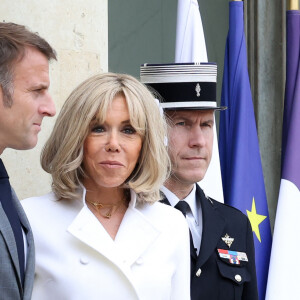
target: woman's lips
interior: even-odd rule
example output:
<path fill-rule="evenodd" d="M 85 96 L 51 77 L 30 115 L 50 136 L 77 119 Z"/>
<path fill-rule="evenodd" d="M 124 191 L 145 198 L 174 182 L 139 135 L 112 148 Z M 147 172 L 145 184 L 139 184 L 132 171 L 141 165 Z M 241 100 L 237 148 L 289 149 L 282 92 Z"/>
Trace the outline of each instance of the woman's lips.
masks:
<path fill-rule="evenodd" d="M 118 168 L 123 167 L 123 164 L 117 161 L 103 161 L 99 163 L 101 164 L 99 165 L 101 165 L 108 168 Z"/>

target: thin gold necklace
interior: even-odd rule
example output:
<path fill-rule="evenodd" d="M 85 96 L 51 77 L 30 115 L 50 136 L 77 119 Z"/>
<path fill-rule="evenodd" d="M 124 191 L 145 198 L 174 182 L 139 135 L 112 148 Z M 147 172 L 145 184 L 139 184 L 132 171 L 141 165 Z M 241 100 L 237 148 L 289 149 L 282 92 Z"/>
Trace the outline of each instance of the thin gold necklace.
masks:
<path fill-rule="evenodd" d="M 121 205 L 123 203 L 125 203 L 126 197 L 125 195 L 122 199 L 115 204 L 104 204 L 97 202 L 93 202 L 86 199 L 86 203 L 87 202 L 94 206 L 97 211 L 101 216 L 105 218 L 110 219 L 111 217 L 117 210 Z M 102 210 L 105 209 L 104 211 Z"/>

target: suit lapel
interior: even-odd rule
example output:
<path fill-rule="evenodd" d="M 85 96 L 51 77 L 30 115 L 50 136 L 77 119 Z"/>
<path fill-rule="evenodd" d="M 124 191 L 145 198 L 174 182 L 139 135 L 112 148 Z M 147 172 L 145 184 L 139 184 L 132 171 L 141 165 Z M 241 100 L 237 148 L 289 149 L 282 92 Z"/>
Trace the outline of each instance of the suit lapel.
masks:
<path fill-rule="evenodd" d="M 13 189 L 12 190 L 12 200 L 16 208 L 19 217 L 23 227 L 23 229 L 26 235 L 27 247 L 26 267 L 25 272 L 24 289 L 24 297 L 25 299 L 30 297 L 31 292 L 34 279 L 35 259 L 35 253 L 33 236 L 29 222 L 23 209 L 20 202 L 15 193 Z"/>
<path fill-rule="evenodd" d="M 5 241 L 10 255 L 15 269 L 17 273 L 18 283 L 19 287 L 21 287 L 22 286 L 20 278 L 19 262 L 17 248 L 14 236 L 14 234 L 10 225 L 10 223 L 5 213 L 1 204 L 0 202 L 0 231 Z"/>
<path fill-rule="evenodd" d="M 206 261 L 214 250 L 222 234 L 225 225 L 225 221 L 222 215 L 218 211 L 214 205 L 205 195 L 201 188 L 196 183 L 196 196 L 197 206 L 201 205 L 202 210 L 202 214 L 203 226 L 202 232 L 201 249 L 197 258 L 192 239 L 190 239 L 190 244 L 191 256 L 193 260 L 197 259 L 196 264 L 197 268 L 201 267 Z M 165 197 L 160 201 L 165 204 L 170 205 L 170 203 L 166 197 Z"/>
<path fill-rule="evenodd" d="M 197 185 L 196 193 L 197 197 L 197 202 L 200 200 L 202 211 L 203 225 L 201 246 L 200 251 L 197 262 L 197 268 L 201 267 L 207 260 L 215 249 L 216 246 L 222 234 L 225 225 L 225 221 L 222 215 L 218 211 L 212 202 L 208 199 L 206 197 L 201 188 Z"/>

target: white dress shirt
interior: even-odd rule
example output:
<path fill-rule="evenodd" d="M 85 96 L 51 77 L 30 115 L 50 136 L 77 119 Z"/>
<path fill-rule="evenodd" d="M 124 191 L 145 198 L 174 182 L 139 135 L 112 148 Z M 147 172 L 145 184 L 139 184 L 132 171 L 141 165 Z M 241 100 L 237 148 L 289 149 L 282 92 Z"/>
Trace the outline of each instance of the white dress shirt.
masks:
<path fill-rule="evenodd" d="M 197 255 L 199 255 L 201 243 L 202 235 L 202 227 L 203 229 L 202 220 L 202 212 L 201 205 L 197 205 L 200 207 L 197 207 L 196 194 L 196 184 L 194 184 L 194 186 L 192 190 L 188 196 L 182 200 L 186 201 L 189 205 L 189 209 L 186 214 L 186 219 L 190 229 L 192 235 L 194 247 L 196 249 Z M 164 186 L 162 186 L 160 190 L 162 191 L 169 201 L 172 207 L 173 206 L 174 207 L 180 200 L 177 196 Z"/>
<path fill-rule="evenodd" d="M 28 244 L 26 235 L 23 228 L 22 229 L 23 240 L 24 246 L 24 272 L 26 272 L 27 256 L 28 248 Z"/>

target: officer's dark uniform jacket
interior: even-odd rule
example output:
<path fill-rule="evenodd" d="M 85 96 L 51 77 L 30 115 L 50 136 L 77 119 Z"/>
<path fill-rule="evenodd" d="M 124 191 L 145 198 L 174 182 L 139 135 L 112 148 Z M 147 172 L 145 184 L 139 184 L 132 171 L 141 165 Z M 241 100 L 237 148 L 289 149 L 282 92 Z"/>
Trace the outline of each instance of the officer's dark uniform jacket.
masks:
<path fill-rule="evenodd" d="M 258 298 L 255 265 L 255 258 L 252 230 L 248 218 L 238 210 L 234 208 L 216 201 L 206 196 L 197 184 L 196 193 L 197 207 L 200 203 L 202 210 L 203 225 L 201 246 L 199 256 L 197 256 L 191 240 L 191 300 L 235 300 L 239 299 L 248 300 L 257 300 Z M 240 261 L 240 264 L 235 264 L 227 259 L 219 257 L 218 249 L 236 251 L 246 253 L 249 262 Z M 222 239 L 227 233 L 230 238 L 235 238 L 230 248 Z M 166 198 L 161 201 L 169 205 L 170 203 Z"/>

